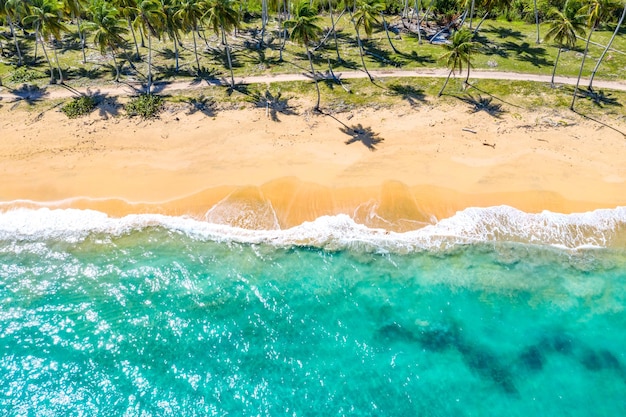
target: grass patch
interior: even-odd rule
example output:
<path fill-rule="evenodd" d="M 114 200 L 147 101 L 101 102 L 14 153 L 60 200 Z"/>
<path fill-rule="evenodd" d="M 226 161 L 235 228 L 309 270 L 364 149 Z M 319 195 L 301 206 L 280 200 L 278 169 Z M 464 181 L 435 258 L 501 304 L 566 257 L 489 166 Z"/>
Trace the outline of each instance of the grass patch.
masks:
<path fill-rule="evenodd" d="M 86 115 L 92 112 L 96 106 L 96 101 L 93 97 L 84 95 L 82 96 L 73 98 L 72 100 L 61 108 L 68 118 L 76 118 L 81 116 Z"/>
<path fill-rule="evenodd" d="M 157 117 L 163 106 L 163 100 L 161 96 L 150 94 L 142 94 L 132 98 L 124 106 L 125 110 L 129 116 L 139 116 L 145 119 L 148 119 Z"/>

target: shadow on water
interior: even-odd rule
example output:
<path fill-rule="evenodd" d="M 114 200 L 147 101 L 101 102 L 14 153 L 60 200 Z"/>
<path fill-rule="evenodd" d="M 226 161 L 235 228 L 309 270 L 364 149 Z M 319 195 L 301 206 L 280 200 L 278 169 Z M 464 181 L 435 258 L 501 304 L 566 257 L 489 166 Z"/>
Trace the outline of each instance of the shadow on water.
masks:
<path fill-rule="evenodd" d="M 374 132 L 371 127 L 364 127 L 360 124 L 356 124 L 358 125 L 347 126 L 340 128 L 340 131 L 352 137 L 346 141 L 345 144 L 349 145 L 356 142 L 361 142 L 365 146 L 371 151 L 375 151 L 377 149 L 377 145 L 384 140 L 378 133 Z"/>

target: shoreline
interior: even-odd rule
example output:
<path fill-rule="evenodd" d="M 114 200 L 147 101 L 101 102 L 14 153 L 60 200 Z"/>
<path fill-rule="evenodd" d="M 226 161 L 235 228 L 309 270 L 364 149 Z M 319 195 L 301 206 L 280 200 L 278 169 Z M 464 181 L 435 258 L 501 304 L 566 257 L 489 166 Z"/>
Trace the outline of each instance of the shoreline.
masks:
<path fill-rule="evenodd" d="M 531 213 L 546 210 L 561 213 L 583 212 L 626 205 L 626 142 L 620 134 L 581 118 L 547 109 L 524 110 L 494 118 L 484 113 L 469 113 L 466 106 L 438 104 L 418 107 L 362 108 L 329 117 L 308 113 L 303 105 L 297 108 L 299 115 L 277 115 L 278 121 L 268 118 L 262 109 L 221 110 L 214 115 L 188 114 L 184 106 L 170 106 L 158 120 L 145 121 L 118 117 L 103 118 L 97 114 L 78 119 L 67 119 L 58 109 L 35 116 L 20 108 L 0 109 L 0 122 L 4 137 L 0 144 L 0 163 L 4 186 L 0 187 L 0 210 L 21 207 L 91 208 L 117 217 L 133 213 L 154 213 L 204 218 L 237 226 L 264 227 L 274 214 L 281 228 L 289 228 L 324 215 L 347 214 L 360 223 L 396 231 L 412 230 L 470 207 L 509 206 Z"/>

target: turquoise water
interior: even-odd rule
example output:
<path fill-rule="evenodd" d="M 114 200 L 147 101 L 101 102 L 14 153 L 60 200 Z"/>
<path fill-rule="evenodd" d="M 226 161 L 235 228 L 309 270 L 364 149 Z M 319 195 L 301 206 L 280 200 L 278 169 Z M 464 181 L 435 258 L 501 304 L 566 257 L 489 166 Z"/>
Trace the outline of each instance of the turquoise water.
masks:
<path fill-rule="evenodd" d="M 528 215 L 503 208 L 464 212 L 427 230 L 397 234 L 363 228 L 344 217 L 325 218 L 289 231 L 247 231 L 185 219 L 143 215 L 113 220 L 98 212 L 27 210 L 0 214 L 0 414 L 11 416 L 206 416 L 306 416 L 310 415 L 353 416 L 618 416 L 626 414 L 626 248 L 619 242 L 625 226 L 623 209 L 576 216 Z"/>

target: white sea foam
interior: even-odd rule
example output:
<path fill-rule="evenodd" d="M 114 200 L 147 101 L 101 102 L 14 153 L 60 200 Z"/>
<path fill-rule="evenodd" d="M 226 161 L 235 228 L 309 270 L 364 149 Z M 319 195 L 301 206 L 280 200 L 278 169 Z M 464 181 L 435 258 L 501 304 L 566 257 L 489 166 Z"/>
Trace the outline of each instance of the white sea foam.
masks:
<path fill-rule="evenodd" d="M 90 235 L 103 234 L 110 236 L 119 236 L 150 227 L 161 227 L 186 234 L 194 239 L 255 244 L 264 243 L 280 246 L 310 246 L 331 249 L 358 249 L 378 251 L 403 252 L 433 249 L 443 249 L 476 242 L 520 242 L 568 248 L 622 246 L 626 243 L 626 207 L 621 207 L 577 214 L 560 214 L 545 211 L 537 214 L 529 214 L 507 206 L 499 206 L 487 208 L 469 208 L 459 212 L 453 216 L 417 230 L 400 233 L 366 227 L 357 223 L 347 215 L 325 216 L 286 230 L 250 230 L 183 217 L 176 217 L 153 214 L 128 215 L 122 218 L 113 218 L 104 213 L 90 210 L 64 209 L 16 209 L 0 213 L 0 241 L 34 241 L 42 239 L 54 239 L 77 243 Z"/>

